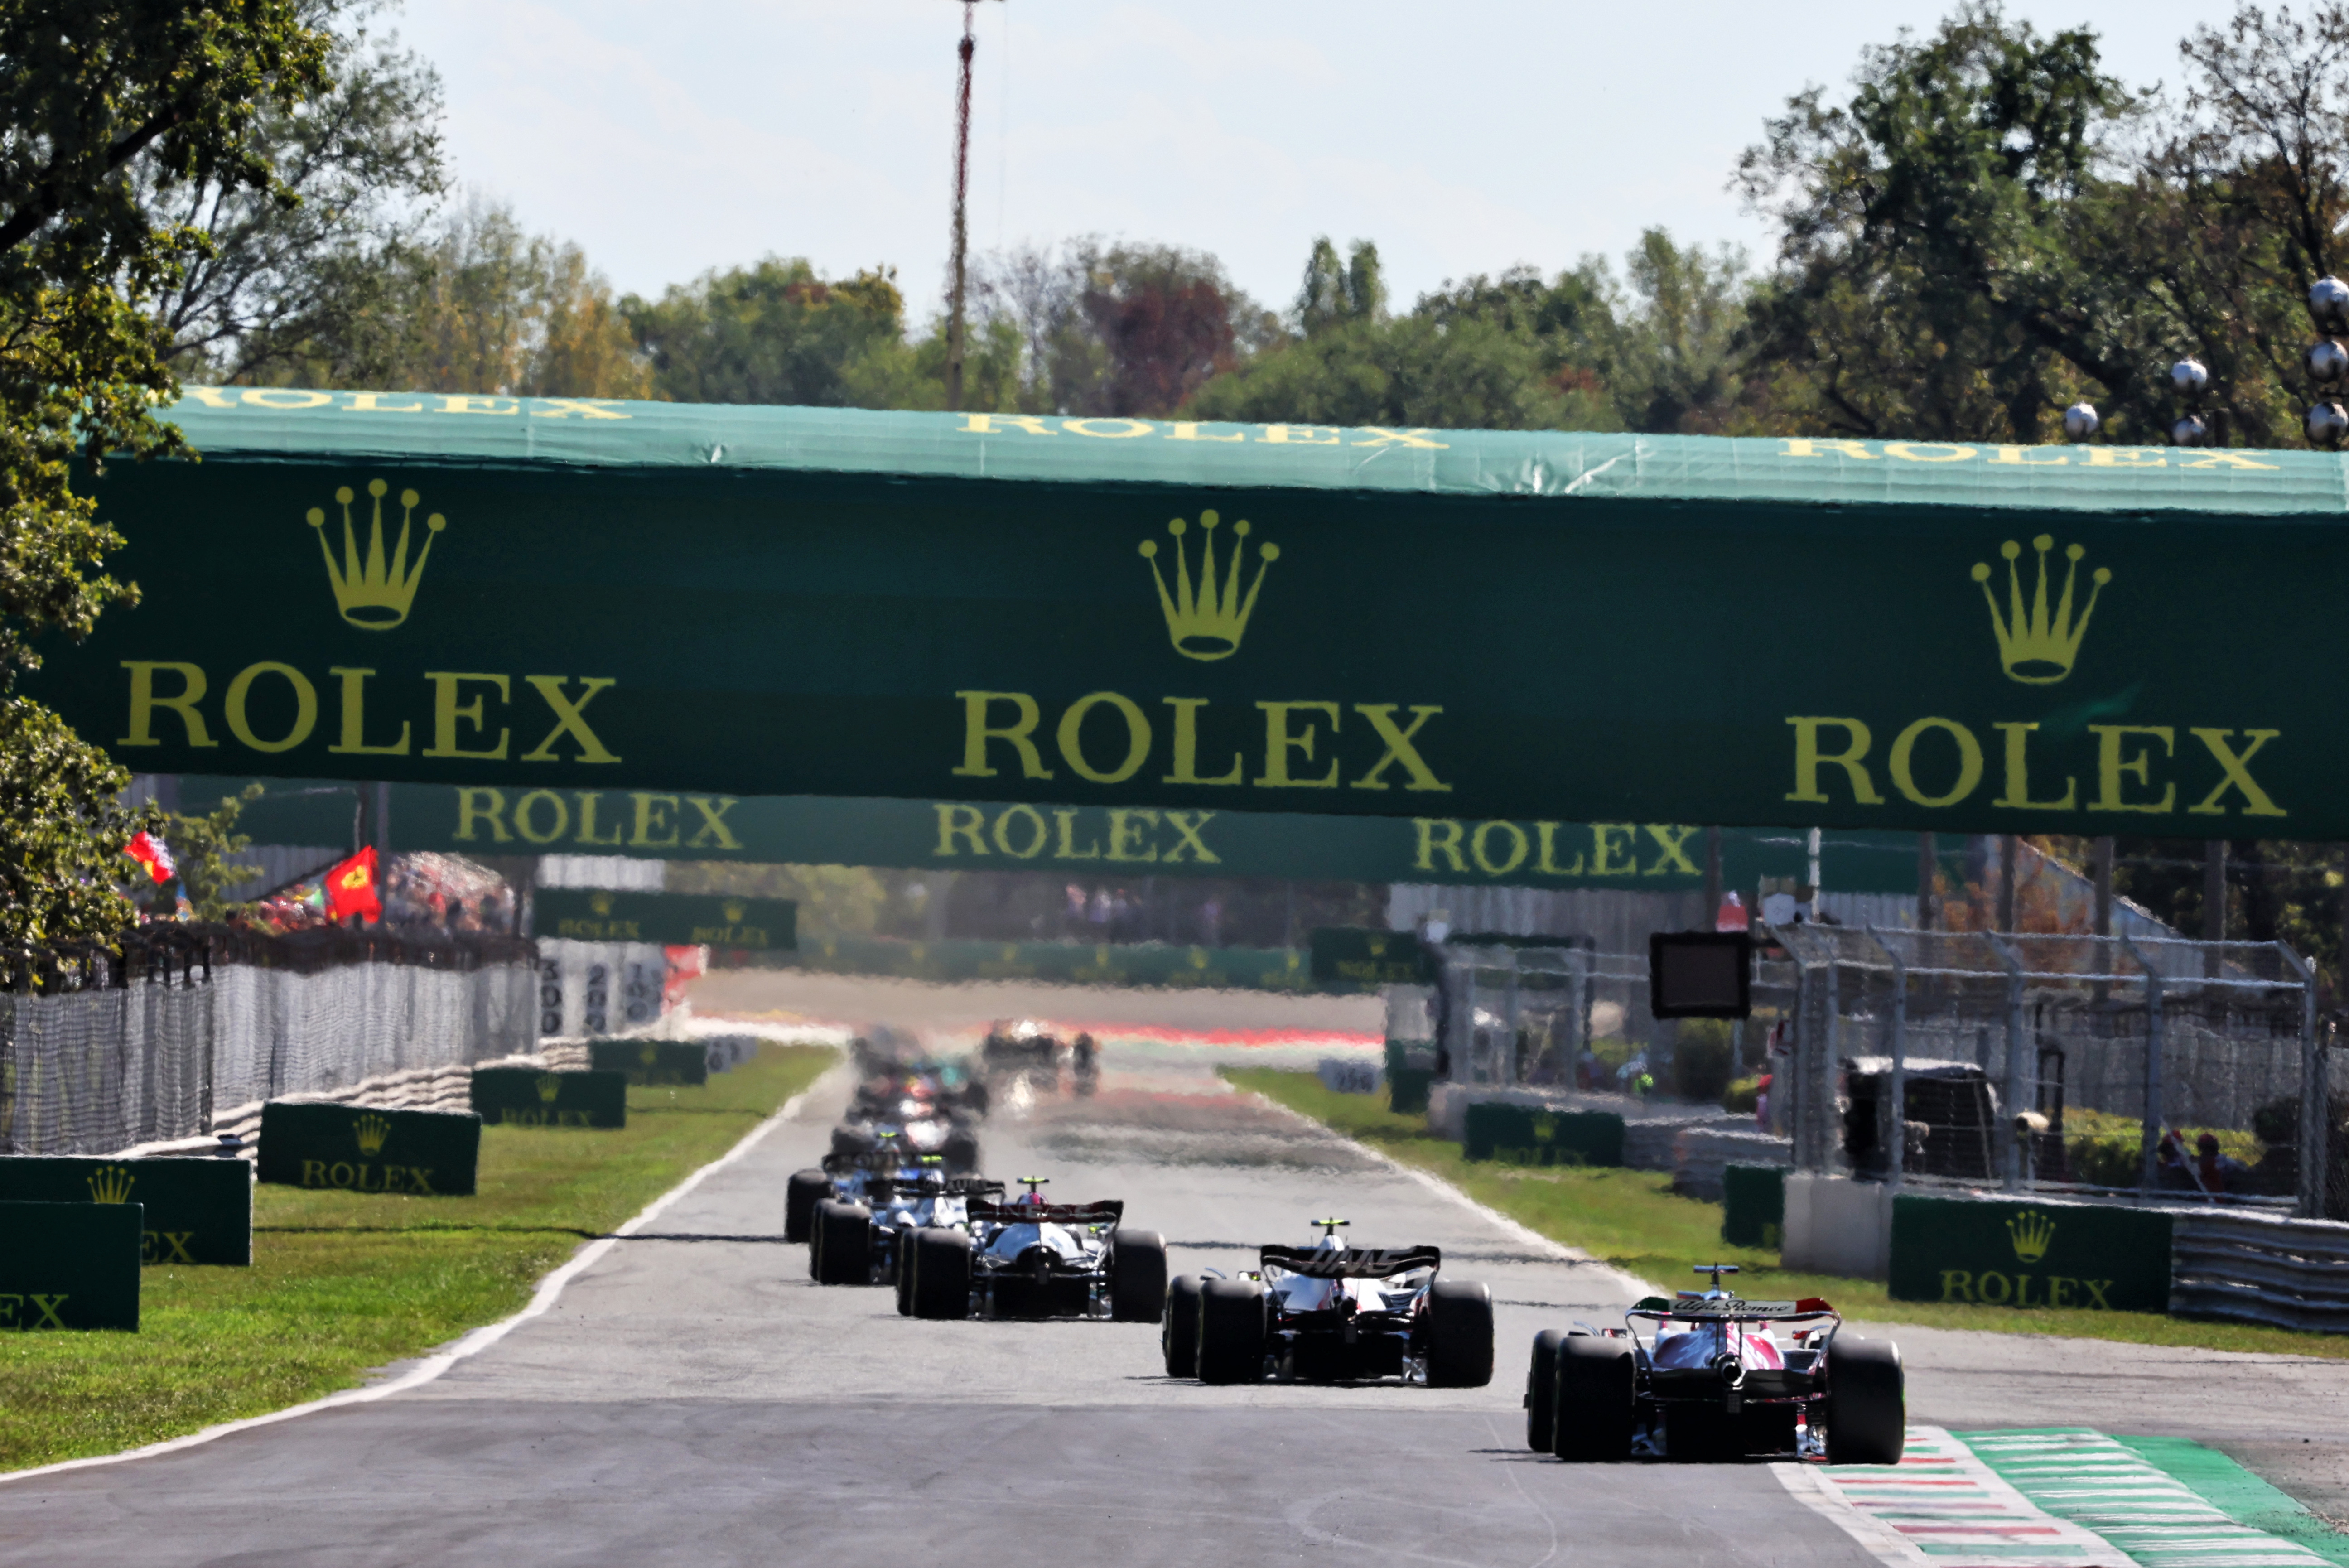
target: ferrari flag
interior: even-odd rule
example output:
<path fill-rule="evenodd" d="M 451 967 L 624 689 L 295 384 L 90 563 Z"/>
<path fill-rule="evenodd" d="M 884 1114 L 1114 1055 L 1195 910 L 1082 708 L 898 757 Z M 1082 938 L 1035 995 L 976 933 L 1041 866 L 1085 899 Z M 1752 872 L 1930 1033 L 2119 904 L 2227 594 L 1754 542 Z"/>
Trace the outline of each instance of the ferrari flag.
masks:
<path fill-rule="evenodd" d="M 329 869 L 324 879 L 328 918 L 338 921 L 355 915 L 373 920 L 381 919 L 381 906 L 378 889 L 378 858 L 375 847 L 367 846 Z"/>
<path fill-rule="evenodd" d="M 176 875 L 175 862 L 163 840 L 143 830 L 131 837 L 122 852 L 137 862 L 146 870 L 153 883 L 160 884 L 169 881 Z"/>

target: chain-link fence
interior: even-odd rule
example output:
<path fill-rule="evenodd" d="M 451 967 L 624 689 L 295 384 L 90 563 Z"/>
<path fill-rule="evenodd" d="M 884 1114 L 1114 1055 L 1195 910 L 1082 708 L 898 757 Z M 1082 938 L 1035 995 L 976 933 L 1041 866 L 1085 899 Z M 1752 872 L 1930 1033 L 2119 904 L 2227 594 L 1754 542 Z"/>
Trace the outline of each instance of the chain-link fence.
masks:
<path fill-rule="evenodd" d="M 1644 1006 L 1649 979 L 1644 956 L 1598 953 L 1581 946 L 1454 946 L 1443 949 L 1444 973 L 1437 995 L 1441 1011 L 1439 1076 L 1461 1084 L 1505 1087 L 1613 1088 L 1636 1048 L 1621 1040 L 1624 1023 L 1634 1002 Z M 1614 1040 L 1611 1053 L 1598 1048 L 1602 1037 Z"/>
<path fill-rule="evenodd" d="M 1762 964 L 1757 998 L 1790 1018 L 1775 1066 L 1773 1123 L 1792 1136 L 1797 1166 L 1900 1182 L 1923 1179 L 2340 1212 L 2349 1191 L 2327 1145 L 2337 1140 L 2343 1097 L 2323 1093 L 2326 1066 L 2308 968 L 2282 944 L 1921 931 L 1804 925 L 1773 929 L 1789 961 Z"/>
<path fill-rule="evenodd" d="M 251 1115 L 261 1102 L 285 1095 L 327 1093 L 388 1074 L 486 1060 L 532 1050 L 536 1024 L 530 944 L 501 936 L 420 941 L 331 929 L 270 939 L 224 928 L 130 937 L 119 951 L 97 948 L 22 954 L 0 967 L 0 1155 L 98 1154 L 202 1134 Z"/>

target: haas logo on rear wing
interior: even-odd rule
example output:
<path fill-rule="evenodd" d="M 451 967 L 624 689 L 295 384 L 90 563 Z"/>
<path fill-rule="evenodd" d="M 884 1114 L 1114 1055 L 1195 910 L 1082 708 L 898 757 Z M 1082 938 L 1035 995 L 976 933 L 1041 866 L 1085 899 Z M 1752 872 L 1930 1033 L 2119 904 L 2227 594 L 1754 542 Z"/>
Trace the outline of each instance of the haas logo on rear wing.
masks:
<path fill-rule="evenodd" d="M 1352 1278 L 1384 1279 L 1418 1270 L 1441 1268 L 1441 1250 L 1431 1245 L 1395 1250 L 1299 1248 L 1267 1244 L 1260 1249 L 1260 1265 L 1303 1276 L 1328 1279 Z"/>
<path fill-rule="evenodd" d="M 975 1222 L 994 1222 L 1007 1224 L 1115 1225 L 1123 1216 L 1123 1200 L 1107 1200 L 1085 1204 L 1047 1204 L 975 1202 L 969 1206 L 969 1218 Z"/>

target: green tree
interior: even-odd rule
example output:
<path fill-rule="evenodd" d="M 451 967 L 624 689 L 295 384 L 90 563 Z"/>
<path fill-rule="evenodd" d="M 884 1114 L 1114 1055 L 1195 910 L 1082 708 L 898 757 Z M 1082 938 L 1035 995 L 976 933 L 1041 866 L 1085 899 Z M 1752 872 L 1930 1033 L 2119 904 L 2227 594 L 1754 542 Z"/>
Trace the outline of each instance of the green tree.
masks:
<path fill-rule="evenodd" d="M 288 112 L 326 88 L 329 38 L 307 26 L 295 0 L 187 0 L 166 5 L 84 0 L 0 0 L 0 940 L 17 944 L 106 936 L 130 918 L 119 887 L 122 838 L 148 817 L 115 804 L 129 776 L 38 705 L 8 691 L 19 672 L 37 666 L 40 639 L 85 636 L 101 610 L 135 594 L 103 572 L 104 556 L 122 543 L 73 485 L 76 457 L 90 464 L 183 450 L 178 432 L 153 414 L 179 393 L 155 314 L 159 299 L 211 248 L 202 233 L 160 216 L 150 196 L 195 183 L 274 192 L 289 201 L 254 133 L 264 114 Z"/>
<path fill-rule="evenodd" d="M 905 339 L 905 304 L 889 269 L 860 272 L 847 280 L 825 281 L 805 259 L 769 257 L 748 267 L 709 273 L 688 285 L 671 286 L 657 302 L 629 296 L 619 306 L 650 366 L 655 395 L 680 401 L 854 407 L 925 406 L 911 348 Z"/>
<path fill-rule="evenodd" d="M 232 858 L 251 846 L 251 836 L 235 832 L 243 806 L 264 794 L 264 785 L 257 781 L 247 784 L 238 795 L 222 796 L 216 808 L 207 815 L 171 814 L 164 829 L 177 870 L 179 884 L 187 895 L 195 919 L 206 921 L 222 921 L 235 907 L 225 896 L 228 889 L 261 875 L 261 866 L 238 862 Z"/>

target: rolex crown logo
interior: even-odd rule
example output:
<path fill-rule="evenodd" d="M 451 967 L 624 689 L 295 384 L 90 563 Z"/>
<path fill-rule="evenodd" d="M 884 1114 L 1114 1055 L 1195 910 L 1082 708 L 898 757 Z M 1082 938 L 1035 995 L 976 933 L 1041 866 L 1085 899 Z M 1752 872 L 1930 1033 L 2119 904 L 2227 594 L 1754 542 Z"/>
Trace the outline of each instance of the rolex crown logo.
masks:
<path fill-rule="evenodd" d="M 404 490 L 400 495 L 403 515 L 396 545 L 387 564 L 384 541 L 383 500 L 389 488 L 381 478 L 370 481 L 367 488 L 374 502 L 366 550 L 363 558 L 350 513 L 355 493 L 347 485 L 335 492 L 343 517 L 343 560 L 339 566 L 324 531 L 326 516 L 324 508 L 311 507 L 305 519 L 316 532 L 340 613 L 350 625 L 370 630 L 388 630 L 406 620 L 427 562 L 433 537 L 447 527 L 445 516 L 436 512 L 426 517 L 427 532 L 411 569 L 408 564 L 414 510 L 421 499 L 415 490 Z"/>
<path fill-rule="evenodd" d="M 740 900 L 728 900 L 721 907 L 722 912 L 728 923 L 739 923 L 743 919 L 747 910 L 747 905 Z"/>
<path fill-rule="evenodd" d="M 123 1204 L 127 1202 L 136 1179 L 125 1166 L 102 1166 L 87 1179 L 93 1202 L 100 1204 Z"/>
<path fill-rule="evenodd" d="M 2017 1260 L 2025 1263 L 2036 1263 L 2044 1257 L 2056 1228 L 2055 1221 L 2039 1210 L 2025 1210 L 2007 1220 L 2006 1225 Z"/>
<path fill-rule="evenodd" d="M 2068 564 L 2059 599 L 2051 618 L 2049 603 L 2049 554 L 2054 545 L 2052 535 L 2041 535 L 2032 542 L 2037 556 L 2037 581 L 2027 609 L 2017 566 L 2022 545 L 2010 539 L 2000 551 L 2007 563 L 2009 603 L 2003 617 L 1990 581 L 1993 570 L 1987 563 L 1976 563 L 1971 576 L 1982 586 L 1992 617 L 2002 665 L 2010 679 L 2027 684 L 2054 684 L 2070 674 L 2102 587 L 2113 578 L 2110 569 L 2100 566 L 2093 572 L 2091 591 L 2075 622 L 2073 618 L 2078 566 L 2086 550 L 2076 543 L 2064 550 Z"/>
<path fill-rule="evenodd" d="M 1225 582 L 1218 587 L 1215 541 L 1219 514 L 1210 510 L 1201 512 L 1199 524 L 1203 541 L 1199 574 L 1195 587 L 1183 541 L 1188 524 L 1179 517 L 1169 522 L 1168 532 L 1174 538 L 1174 588 L 1171 594 L 1157 558 L 1159 545 L 1153 539 L 1140 543 L 1140 554 L 1149 560 L 1168 632 L 1175 650 L 1185 657 L 1207 662 L 1226 658 L 1237 651 L 1270 564 L 1280 556 L 1279 545 L 1268 543 L 1258 545 L 1260 563 L 1243 600 L 1240 587 L 1250 523 L 1242 519 L 1232 525 L 1234 537 Z"/>
<path fill-rule="evenodd" d="M 381 1152 L 392 1126 L 386 1117 L 371 1114 L 359 1116 L 355 1123 L 355 1131 L 357 1146 L 362 1154 L 373 1156 Z"/>
<path fill-rule="evenodd" d="M 561 1079 L 555 1073 L 540 1074 L 536 1081 L 536 1087 L 539 1097 L 543 1103 L 552 1105 L 559 1096 L 561 1086 Z"/>
<path fill-rule="evenodd" d="M 610 893 L 600 891 L 591 894 L 589 900 L 590 908 L 598 917 L 609 917 L 615 902 Z"/>

